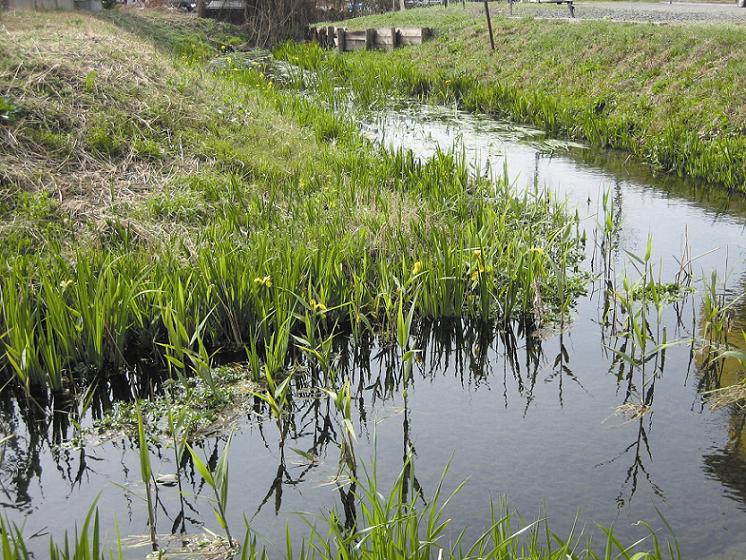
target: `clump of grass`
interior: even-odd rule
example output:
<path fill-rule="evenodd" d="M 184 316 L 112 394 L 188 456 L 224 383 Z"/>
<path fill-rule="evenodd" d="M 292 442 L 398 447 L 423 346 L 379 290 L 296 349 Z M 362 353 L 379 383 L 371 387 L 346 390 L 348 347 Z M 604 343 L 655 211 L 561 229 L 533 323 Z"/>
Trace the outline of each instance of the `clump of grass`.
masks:
<path fill-rule="evenodd" d="M 672 283 L 663 282 L 655 270 L 652 259 L 653 238 L 649 236 L 644 255 L 639 256 L 626 251 L 630 264 L 639 276 L 634 280 L 625 272 L 619 287 L 616 280 L 604 282 L 613 296 L 613 303 L 605 302 L 603 322 L 613 329 L 611 343 L 605 345 L 613 354 L 610 372 L 614 371 L 619 382 L 626 381 L 626 390 L 623 404 L 616 408 L 615 412 L 626 417 L 629 421 L 640 419 L 651 410 L 654 398 L 656 382 L 665 367 L 667 349 L 673 346 L 693 342 L 689 339 L 669 340 L 667 328 L 663 318 L 663 313 L 666 306 L 676 305 L 691 292 L 689 286 L 679 281 Z M 606 242 L 601 251 L 609 250 Z"/>
<path fill-rule="evenodd" d="M 428 161 L 419 161 L 409 151 L 389 152 L 375 149 L 358 135 L 354 123 L 323 100 L 272 85 L 260 68 L 232 65 L 216 70 L 195 62 L 155 54 L 133 36 L 120 33 L 128 52 L 147 52 L 137 69 L 133 60 L 105 66 L 106 57 L 120 61 L 103 41 L 78 46 L 78 28 L 50 16 L 31 34 L 24 16 L 16 16 L 19 51 L 12 55 L 25 69 L 17 79 L 2 67 L 13 91 L 23 91 L 36 116 L 15 125 L 7 132 L 20 139 L 11 155 L 19 178 L 24 177 L 19 160 L 37 157 L 24 140 L 37 130 L 63 131 L 76 147 L 70 170 L 108 169 L 107 176 L 91 175 L 97 196 L 82 192 L 92 217 L 69 214 L 68 187 L 60 185 L 62 203 L 55 202 L 54 213 L 26 212 L 32 224 L 67 214 L 71 224 L 56 237 L 44 238 L 46 249 L 33 254 L 6 237 L 0 292 L 0 369 L 27 391 L 42 387 L 54 392 L 87 386 L 105 371 L 127 369 L 135 356 L 165 365 L 174 377 L 196 376 L 216 394 L 219 390 L 211 363 L 220 351 L 246 351 L 257 380 L 268 375 L 281 381 L 290 362 L 303 351 L 328 370 L 332 334 L 384 333 L 397 339 L 397 310 L 406 309 L 408 329 L 419 320 L 467 317 L 509 326 L 514 320 L 529 328 L 568 312 L 584 281 L 567 273 L 580 258 L 580 243 L 562 204 L 538 191 L 517 198 L 504 180 L 496 184 L 472 175 L 462 157 L 442 151 Z M 77 49 L 84 49 L 89 63 L 83 68 L 66 59 L 54 73 L 40 70 Z M 51 86 L 59 79 L 72 91 L 53 106 L 39 91 Z M 77 175 L 60 166 L 44 172 L 53 184 Z M 56 33 L 63 37 L 58 43 L 37 43 L 37 38 Z M 96 34 L 114 34 L 114 27 L 98 24 Z M 42 192 L 31 195 L 36 202 L 57 200 Z M 112 68 L 138 80 L 120 80 Z M 20 80 L 33 76 L 36 90 Z M 165 32 L 157 21 L 149 33 Z M 30 182 L 21 191 L 40 192 Z M 132 91 L 119 84 L 141 83 Z M 73 99 L 83 107 L 73 111 Z"/>
<path fill-rule="evenodd" d="M 75 528 L 71 540 L 65 532 L 64 542 L 60 545 L 50 539 L 48 554 L 49 560 L 104 560 L 105 556 L 101 535 L 99 513 L 94 500 L 81 526 Z M 11 522 L 6 518 L 0 516 L 0 548 L 4 560 L 29 560 L 36 557 L 30 551 L 21 528 Z M 122 559 L 121 551 L 117 557 Z M 110 558 L 115 558 L 112 552 Z"/>
<path fill-rule="evenodd" d="M 215 498 L 215 515 L 222 528 L 225 532 L 229 548 L 234 549 L 234 543 L 226 516 L 227 506 L 229 496 L 228 489 L 229 478 L 228 461 L 230 445 L 232 436 L 229 436 L 222 453 L 213 471 L 207 465 L 192 448 L 187 443 L 187 448 L 197 470 L 213 491 Z"/>
<path fill-rule="evenodd" d="M 742 383 L 732 385 L 709 391 L 705 395 L 712 411 L 733 405 L 743 406 L 746 401 L 746 384 Z"/>

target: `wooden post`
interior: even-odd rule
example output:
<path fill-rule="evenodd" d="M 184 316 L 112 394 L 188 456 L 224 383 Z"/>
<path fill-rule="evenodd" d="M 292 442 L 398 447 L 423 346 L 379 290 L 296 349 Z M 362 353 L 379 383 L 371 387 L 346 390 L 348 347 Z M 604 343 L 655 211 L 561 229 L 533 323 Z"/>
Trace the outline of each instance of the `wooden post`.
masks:
<path fill-rule="evenodd" d="M 346 33 L 344 28 L 338 27 L 336 28 L 337 44 L 337 48 L 340 53 L 343 53 L 345 50 L 345 35 Z"/>
<path fill-rule="evenodd" d="M 327 48 L 332 49 L 335 47 L 334 39 L 335 37 L 335 28 L 332 26 L 328 26 L 327 29 Z"/>
<path fill-rule="evenodd" d="M 488 0 L 484 0 L 484 5 L 487 23 L 490 40 L 491 48 L 494 52 L 495 46 L 493 32 L 492 28 L 490 15 L 488 3 Z"/>
<path fill-rule="evenodd" d="M 371 50 L 375 47 L 376 29 L 371 28 L 366 29 L 365 46 L 365 50 Z"/>
<path fill-rule="evenodd" d="M 394 26 L 391 29 L 391 38 L 392 36 L 391 49 L 393 50 L 397 48 L 398 44 L 398 37 L 397 30 Z"/>
<path fill-rule="evenodd" d="M 197 15 L 199 18 L 203 18 L 207 17 L 207 0 L 197 0 Z"/>

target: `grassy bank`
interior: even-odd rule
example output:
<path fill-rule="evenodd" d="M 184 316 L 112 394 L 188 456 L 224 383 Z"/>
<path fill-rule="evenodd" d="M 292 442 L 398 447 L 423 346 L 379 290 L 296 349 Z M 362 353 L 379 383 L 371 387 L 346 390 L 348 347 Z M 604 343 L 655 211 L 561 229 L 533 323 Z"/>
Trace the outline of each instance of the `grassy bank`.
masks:
<path fill-rule="evenodd" d="M 2 128 L 2 205 L 0 305 L 0 369 L 22 388 L 45 387 L 58 391 L 148 358 L 178 371 L 206 372 L 216 350 L 246 351 L 257 375 L 260 366 L 279 371 L 289 362 L 295 334 L 312 347 L 331 334 L 397 333 L 397 315 L 412 309 L 417 318 L 466 318 L 532 325 L 567 311 L 580 284 L 568 273 L 579 253 L 576 229 L 559 204 L 544 196 L 517 198 L 503 185 L 470 178 L 465 164 L 449 153 L 422 164 L 406 152 L 381 153 L 362 140 L 352 122 L 292 90 L 283 90 L 256 65 L 238 63 L 240 53 L 228 52 L 240 39 L 220 30 L 221 41 L 208 41 L 204 30 L 170 25 L 160 17 L 120 13 L 101 19 L 71 14 L 5 16 L 0 82 L 6 106 Z"/>
<path fill-rule="evenodd" d="M 533 124 L 554 134 L 584 139 L 596 146 L 624 149 L 659 168 L 746 193 L 746 83 L 741 78 L 746 70 L 746 54 L 739 46 L 746 38 L 746 28 L 734 25 L 679 25 L 661 26 L 593 21 L 578 22 L 511 19 L 499 15 L 505 9 L 496 5 L 494 21 L 496 52 L 490 51 L 486 24 L 478 6 L 430 8 L 345 21 L 344 25 L 354 29 L 370 26 L 421 25 L 433 27 L 437 36 L 425 45 L 389 53 L 320 53 L 294 50 L 285 54 L 314 69 L 326 69 L 342 83 L 348 84 L 365 96 L 398 94 L 419 96 Z"/>

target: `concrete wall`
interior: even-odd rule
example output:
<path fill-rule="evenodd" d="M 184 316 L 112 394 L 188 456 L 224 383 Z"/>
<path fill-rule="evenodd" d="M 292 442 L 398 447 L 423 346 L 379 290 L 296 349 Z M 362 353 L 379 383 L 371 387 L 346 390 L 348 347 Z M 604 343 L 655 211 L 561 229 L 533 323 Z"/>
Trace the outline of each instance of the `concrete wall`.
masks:
<path fill-rule="evenodd" d="M 7 0 L 7 8 L 11 10 L 16 9 L 57 10 L 73 10 L 75 7 L 74 0 Z"/>

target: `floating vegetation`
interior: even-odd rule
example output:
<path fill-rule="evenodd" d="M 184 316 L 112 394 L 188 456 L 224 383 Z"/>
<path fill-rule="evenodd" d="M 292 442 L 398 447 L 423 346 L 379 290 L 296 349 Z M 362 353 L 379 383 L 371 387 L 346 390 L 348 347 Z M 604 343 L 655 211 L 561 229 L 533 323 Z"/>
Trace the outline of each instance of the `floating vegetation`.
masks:
<path fill-rule="evenodd" d="M 705 393 L 705 397 L 710 406 L 713 411 L 733 405 L 743 407 L 746 403 L 746 383 L 741 383 L 717 389 Z"/>
<path fill-rule="evenodd" d="M 638 420 L 651 410 L 651 406 L 640 403 L 629 402 L 618 406 L 614 411 L 616 415 L 624 417 L 626 422 L 630 422 Z"/>
<path fill-rule="evenodd" d="M 115 439 L 136 437 L 138 432 L 138 410 L 148 428 L 149 440 L 159 444 L 168 444 L 177 433 L 171 419 L 178 418 L 178 430 L 188 434 L 190 439 L 197 440 L 230 432 L 235 426 L 236 422 L 246 414 L 251 406 L 251 398 L 260 386 L 251 379 L 247 369 L 242 365 L 218 366 L 212 373 L 214 385 L 209 385 L 197 377 L 167 380 L 162 387 L 163 394 L 134 402 L 116 401 L 111 409 L 89 426 L 79 427 L 72 438 L 62 444 L 64 448 L 98 445 Z"/>
<path fill-rule="evenodd" d="M 150 553 L 146 556 L 146 560 L 156 560 L 172 558 L 190 560 L 230 560 L 238 556 L 240 549 L 236 544 L 230 544 L 227 538 L 213 533 L 207 529 L 201 534 L 179 535 L 163 535 L 158 537 L 163 549 Z M 131 550 L 144 547 L 149 545 L 149 541 L 141 537 L 131 536 L 124 540 L 122 544 L 124 549 Z"/>

